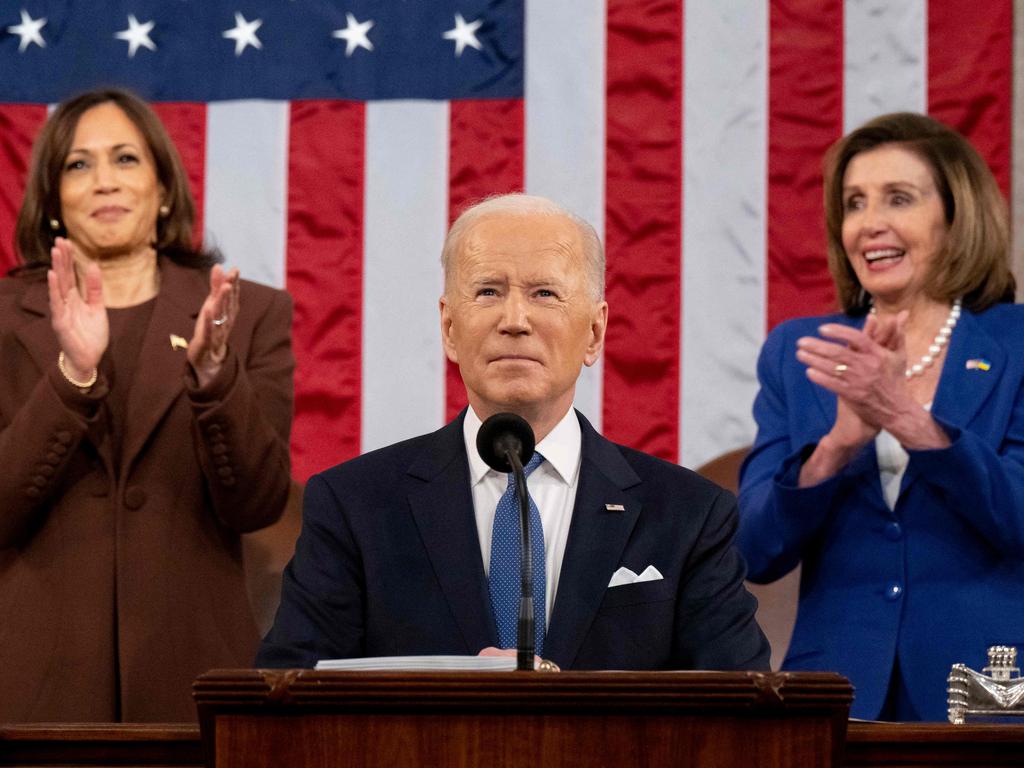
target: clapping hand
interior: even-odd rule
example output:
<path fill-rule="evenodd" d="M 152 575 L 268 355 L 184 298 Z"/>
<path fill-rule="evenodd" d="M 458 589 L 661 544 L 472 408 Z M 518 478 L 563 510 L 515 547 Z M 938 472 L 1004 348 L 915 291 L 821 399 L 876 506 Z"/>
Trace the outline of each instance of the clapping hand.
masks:
<path fill-rule="evenodd" d="M 896 318 L 881 320 L 870 314 L 862 330 L 832 323 L 823 325 L 819 331 L 824 338 L 804 337 L 797 341 L 797 358 L 807 366 L 806 376 L 813 382 L 837 395 L 836 418 L 831 430 L 820 441 L 817 449 L 801 468 L 800 481 L 801 486 L 813 485 L 833 475 L 892 421 L 894 415 L 910 398 L 905 381 L 906 356 L 904 330 L 908 314 L 902 311 Z"/>
<path fill-rule="evenodd" d="M 238 315 L 240 286 L 239 270 L 234 268 L 227 272 L 219 265 L 215 265 L 210 274 L 210 291 L 199 312 L 194 332 L 187 351 L 188 360 L 196 374 L 200 386 L 207 385 L 219 372 L 227 354 L 228 339 Z"/>
<path fill-rule="evenodd" d="M 91 262 L 85 267 L 82 290 L 77 285 L 75 267 L 76 248 L 69 239 L 58 237 L 51 251 L 51 266 L 47 274 L 52 326 L 64 356 L 64 364 L 71 377 L 80 381 L 87 381 L 95 371 L 109 343 L 109 323 L 103 299 L 102 280 L 98 264 Z"/>
<path fill-rule="evenodd" d="M 869 315 L 862 331 L 839 324 L 825 324 L 819 330 L 824 339 L 807 338 L 799 339 L 797 357 L 808 366 L 807 375 L 810 380 L 836 394 L 850 423 L 854 416 L 864 424 L 858 426 L 862 443 L 871 438 L 912 401 L 905 379 L 906 357 L 904 327 L 909 313 L 901 312 L 896 318 L 881 320 Z"/>

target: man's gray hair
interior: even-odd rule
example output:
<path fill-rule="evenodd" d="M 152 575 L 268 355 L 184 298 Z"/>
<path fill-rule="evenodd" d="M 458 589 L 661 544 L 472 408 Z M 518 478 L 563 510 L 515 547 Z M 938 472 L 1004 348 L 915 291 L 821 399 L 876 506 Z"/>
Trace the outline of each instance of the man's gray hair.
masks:
<path fill-rule="evenodd" d="M 538 214 L 562 218 L 572 223 L 577 229 L 581 240 L 584 260 L 592 296 L 595 301 L 603 301 L 605 278 L 605 253 L 599 237 L 593 226 L 577 215 L 547 198 L 516 193 L 491 196 L 473 205 L 462 212 L 449 229 L 442 251 L 441 260 L 444 270 L 446 293 L 450 284 L 455 261 L 466 232 L 478 221 L 488 216 L 522 216 Z"/>

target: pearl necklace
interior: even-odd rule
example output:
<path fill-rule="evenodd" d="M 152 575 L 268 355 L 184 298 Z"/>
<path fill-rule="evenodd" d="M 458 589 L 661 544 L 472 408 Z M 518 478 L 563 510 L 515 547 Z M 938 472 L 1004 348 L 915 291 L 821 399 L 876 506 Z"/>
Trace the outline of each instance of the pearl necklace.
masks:
<path fill-rule="evenodd" d="M 908 380 L 914 377 L 923 375 L 924 371 L 932 366 L 937 358 L 941 356 L 942 351 L 947 344 L 961 314 L 961 299 L 957 298 L 953 303 L 947 318 L 929 347 L 927 353 L 923 355 L 918 362 L 906 369 L 905 376 Z M 876 309 L 872 306 L 869 314 L 876 315 Z"/>

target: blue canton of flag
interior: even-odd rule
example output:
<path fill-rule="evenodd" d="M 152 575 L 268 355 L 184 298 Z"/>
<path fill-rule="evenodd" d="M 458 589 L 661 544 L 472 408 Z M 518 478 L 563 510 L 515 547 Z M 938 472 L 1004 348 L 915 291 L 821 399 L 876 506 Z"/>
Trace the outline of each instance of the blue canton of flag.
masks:
<path fill-rule="evenodd" d="M 520 98 L 523 92 L 523 0 L 411 0 L 327 2 L 320 0 L 140 0 L 97 3 L 45 0 L 22 0 L 0 9 L 0 102 L 53 103 L 81 90 L 112 84 L 130 87 L 150 100 L 205 102 L 238 99 L 405 99 Z"/>

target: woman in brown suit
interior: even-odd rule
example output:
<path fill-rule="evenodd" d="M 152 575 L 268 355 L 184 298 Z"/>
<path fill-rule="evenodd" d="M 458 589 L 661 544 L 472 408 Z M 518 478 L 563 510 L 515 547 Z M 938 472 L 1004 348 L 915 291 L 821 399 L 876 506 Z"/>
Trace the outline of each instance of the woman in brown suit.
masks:
<path fill-rule="evenodd" d="M 180 160 L 160 121 L 143 101 L 122 90 L 87 92 L 57 107 L 37 140 L 15 240 L 24 263 L 0 282 L 0 554 L 0 721 L 188 721 L 196 718 L 189 687 L 197 675 L 213 667 L 248 666 L 258 638 L 245 590 L 239 534 L 271 524 L 283 510 L 289 484 L 288 441 L 292 403 L 291 303 L 286 293 L 239 279 L 238 270 L 223 271 L 216 255 L 193 246 L 194 207 Z"/>

